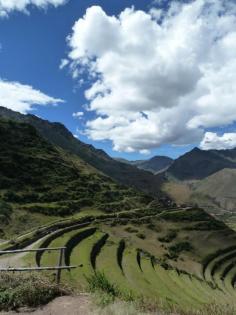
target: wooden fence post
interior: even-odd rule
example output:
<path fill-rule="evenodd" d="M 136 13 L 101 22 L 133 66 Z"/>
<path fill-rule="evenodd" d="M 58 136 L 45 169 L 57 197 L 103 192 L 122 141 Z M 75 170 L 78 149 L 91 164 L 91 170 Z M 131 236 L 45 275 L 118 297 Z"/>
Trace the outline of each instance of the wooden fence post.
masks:
<path fill-rule="evenodd" d="M 59 284 L 61 280 L 61 274 L 62 270 L 65 270 L 77 268 L 79 266 L 65 266 L 65 247 L 53 247 L 55 248 L 50 248 L 30 249 L 25 249 L 9 250 L 1 251 L 0 249 L 0 256 L 6 254 L 14 254 L 21 253 L 30 252 L 59 251 L 60 249 L 59 255 L 58 266 L 52 267 L 54 266 L 44 267 L 15 267 L 1 268 L 1 265 L 0 268 L 0 272 L 24 272 L 31 271 L 29 272 L 36 271 L 47 271 L 51 270 L 55 271 L 56 269 L 56 279 L 57 284 Z"/>
<path fill-rule="evenodd" d="M 58 267 L 61 267 L 62 265 L 62 264 L 64 257 L 64 250 L 66 249 L 62 248 L 60 250 L 59 258 Z M 61 269 L 59 268 L 57 272 L 57 276 L 56 278 L 57 284 L 59 284 L 61 279 Z"/>

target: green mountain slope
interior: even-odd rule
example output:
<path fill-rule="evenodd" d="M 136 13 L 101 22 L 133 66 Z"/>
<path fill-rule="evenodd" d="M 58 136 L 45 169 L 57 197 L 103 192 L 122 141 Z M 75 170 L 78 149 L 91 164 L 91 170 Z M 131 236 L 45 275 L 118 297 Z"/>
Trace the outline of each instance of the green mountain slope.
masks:
<path fill-rule="evenodd" d="M 167 171 L 168 175 L 180 180 L 189 180 L 202 179 L 219 171 L 225 168 L 236 168 L 236 149 L 228 150 L 214 150 L 204 151 L 196 148 L 191 151 L 185 154 L 174 161 Z"/>
<path fill-rule="evenodd" d="M 77 156 L 69 154 L 60 148 L 52 145 L 39 135 L 35 128 L 28 124 L 18 122 L 9 120 L 0 119 L 0 198 L 6 202 L 11 204 L 15 210 L 14 215 L 23 223 L 27 216 L 27 221 L 33 220 L 33 214 L 41 214 L 45 216 L 53 216 L 53 220 L 57 216 L 71 215 L 87 208 L 99 211 L 112 212 L 118 209 L 127 210 L 140 207 L 153 199 L 150 197 L 146 197 L 141 193 L 116 183 L 112 179 L 93 168 Z M 43 218 L 36 215 L 35 220 Z M 13 224 L 18 229 L 17 224 Z M 45 218 L 45 221 L 50 220 Z"/>
<path fill-rule="evenodd" d="M 162 179 L 154 176 L 148 172 L 139 169 L 133 166 L 116 161 L 107 155 L 104 151 L 96 149 L 92 146 L 84 143 L 73 137 L 73 136 L 65 127 L 65 126 L 59 123 L 53 123 L 39 118 L 33 115 L 23 115 L 0 106 L 0 116 L 28 123 L 35 127 L 42 136 L 53 144 L 71 153 L 76 155 L 105 174 L 111 177 L 120 183 L 126 185 L 131 186 L 157 197 L 164 197 L 160 189 L 162 183 Z"/>

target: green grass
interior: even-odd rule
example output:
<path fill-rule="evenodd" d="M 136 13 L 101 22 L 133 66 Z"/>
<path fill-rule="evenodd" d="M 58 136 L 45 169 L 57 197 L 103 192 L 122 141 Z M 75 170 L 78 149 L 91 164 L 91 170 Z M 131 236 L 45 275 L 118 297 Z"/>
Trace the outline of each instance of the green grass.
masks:
<path fill-rule="evenodd" d="M 69 272 L 65 272 L 65 279 L 69 280 L 73 285 L 78 286 L 83 290 L 85 290 L 87 282 L 86 281 L 86 276 L 89 276 L 94 273 L 94 272 L 93 268 L 91 264 L 90 257 L 91 251 L 94 245 L 104 234 L 105 233 L 99 232 L 98 232 L 85 239 L 80 243 L 78 247 L 75 247 L 71 255 L 71 265 L 76 265 L 79 267 L 78 268 L 74 270 L 74 269 Z"/>
<path fill-rule="evenodd" d="M 201 309 L 206 304 L 211 304 L 218 302 L 223 305 L 229 303 L 233 305 L 235 298 L 235 293 L 230 285 L 234 272 L 227 278 L 226 288 L 224 283 L 215 289 L 204 280 L 198 278 L 202 276 L 202 262 L 208 262 L 206 272 L 210 277 L 214 264 L 210 260 L 217 261 L 229 253 L 235 243 L 235 238 L 232 233 L 217 230 L 213 231 L 192 230 L 190 234 L 182 227 L 186 224 L 179 220 L 173 221 L 175 215 L 183 214 L 184 210 L 176 210 L 172 209 L 172 220 L 164 220 L 160 211 L 155 215 L 151 212 L 139 211 L 123 212 L 116 216 L 112 215 L 105 215 L 96 216 L 96 220 L 91 220 L 89 225 L 83 228 L 77 227 L 74 231 L 68 230 L 71 224 L 81 221 L 66 220 L 54 224 L 61 227 L 66 223 L 65 233 L 59 235 L 47 246 L 64 246 L 84 231 L 96 227 L 96 232 L 83 238 L 72 246 L 70 253 L 70 264 L 79 266 L 74 270 L 62 272 L 62 279 L 76 288 L 85 291 L 88 285 L 87 280 L 97 274 L 103 274 L 110 284 L 115 284 L 119 289 L 121 296 L 131 296 L 136 300 L 142 297 L 156 301 L 160 301 L 167 306 L 175 305 L 185 310 Z M 42 266 L 55 265 L 58 261 L 58 254 L 54 252 L 44 252 L 42 259 Z M 160 235 L 166 236 L 171 231 L 177 231 L 174 238 L 170 243 L 158 241 Z M 119 260 L 118 258 L 118 250 L 122 241 L 126 244 Z M 129 233 L 135 229 L 145 236 L 145 240 L 139 237 L 134 233 Z M 167 255 L 171 251 L 179 256 L 174 259 Z M 228 248 L 217 252 L 220 244 L 224 244 Z M 128 229 L 120 220 L 129 220 Z M 195 209 L 195 218 L 202 219 L 202 214 L 197 214 Z M 189 222 L 188 226 L 194 225 L 201 221 Z M 205 277 L 213 283 L 217 279 Z M 107 293 L 104 293 L 104 303 L 110 299 L 106 300 Z M 110 223 L 116 219 L 116 226 Z M 209 254 L 209 247 L 215 255 Z M 32 259 L 32 254 L 25 258 Z M 43 245 L 41 241 L 37 246 Z M 152 223 L 149 229 L 150 219 Z M 137 253 L 139 253 L 139 257 L 137 261 Z M 80 219 L 85 220 L 85 216 Z M 218 284 L 217 280 L 214 285 Z"/>

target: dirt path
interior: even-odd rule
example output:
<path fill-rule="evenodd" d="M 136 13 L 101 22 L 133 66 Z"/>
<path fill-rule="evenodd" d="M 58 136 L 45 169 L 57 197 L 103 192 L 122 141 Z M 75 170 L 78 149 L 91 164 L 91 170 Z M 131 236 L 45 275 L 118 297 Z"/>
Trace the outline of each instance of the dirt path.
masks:
<path fill-rule="evenodd" d="M 0 312 L 1 315 L 17 315 L 15 314 L 24 315 L 89 315 L 93 314 L 92 305 L 91 301 L 89 296 L 85 295 L 81 295 L 74 297 L 68 296 L 56 298 L 55 300 L 51 302 L 47 305 L 34 311 L 32 310 L 23 310 L 19 312 Z"/>
<path fill-rule="evenodd" d="M 94 304 L 90 295 L 84 294 L 86 295 L 73 296 L 75 297 L 69 296 L 61 297 L 57 298 L 46 306 L 33 310 L 26 309 L 18 310 L 18 312 L 0 312 L 0 315 L 61 315 L 168 315 L 161 312 L 154 312 L 150 313 L 142 312 L 138 311 L 132 304 L 124 302 L 116 302 L 109 305 L 104 308 L 99 307 Z M 171 314 L 174 315 L 179 315 L 177 314 Z"/>
<path fill-rule="evenodd" d="M 24 262 L 23 258 L 29 253 L 27 252 L 23 252 L 23 253 L 8 255 L 4 257 L 3 255 L 0 259 L 0 268 L 17 267 L 21 266 L 22 267 L 24 266 Z M 23 248 L 26 249 L 31 249 L 35 248 L 35 246 L 41 242 L 44 238 L 48 237 L 48 235 L 46 235 L 27 247 Z"/>

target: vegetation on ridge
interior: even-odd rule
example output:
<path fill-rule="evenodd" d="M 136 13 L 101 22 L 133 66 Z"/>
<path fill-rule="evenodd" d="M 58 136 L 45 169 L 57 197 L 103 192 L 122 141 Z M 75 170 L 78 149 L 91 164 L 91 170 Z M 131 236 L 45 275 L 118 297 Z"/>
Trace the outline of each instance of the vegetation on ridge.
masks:
<path fill-rule="evenodd" d="M 22 223 L 27 226 L 27 222 L 32 227 L 46 222 L 52 220 L 59 216 L 68 216 L 90 208 L 99 212 L 112 212 L 121 209 L 128 210 L 144 206 L 153 199 L 130 188 L 118 184 L 89 165 L 77 156 L 69 154 L 61 149 L 52 145 L 42 138 L 35 129 L 31 125 L 14 121 L 0 119 L 0 200 L 2 200 L 0 206 L 0 215 L 4 215 L 4 220 L 1 220 L 1 237 L 4 237 L 6 230 L 6 236 L 10 235 L 14 235 L 22 231 Z M 12 206 L 14 213 L 9 213 Z M 12 220 L 9 226 L 9 220 Z"/>

